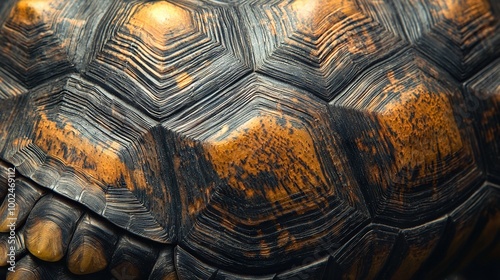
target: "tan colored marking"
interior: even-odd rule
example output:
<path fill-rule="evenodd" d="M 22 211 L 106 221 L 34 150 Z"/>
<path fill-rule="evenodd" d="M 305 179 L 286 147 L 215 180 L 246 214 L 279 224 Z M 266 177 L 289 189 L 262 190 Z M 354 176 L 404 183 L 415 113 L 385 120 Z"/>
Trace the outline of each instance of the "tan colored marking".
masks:
<path fill-rule="evenodd" d="M 52 9 L 51 2 L 55 1 L 45 0 L 23 0 L 18 2 L 12 11 L 10 15 L 13 23 L 20 25 L 26 26 L 35 25 L 40 23 L 44 20 L 44 16 L 46 15 L 47 11 Z"/>
<path fill-rule="evenodd" d="M 132 27 L 131 32 L 135 33 L 145 40 L 149 33 L 150 36 L 162 38 L 164 35 L 193 29 L 193 22 L 190 13 L 182 8 L 165 1 L 157 1 L 144 4 L 141 4 L 130 20 L 129 22 Z M 139 29 L 141 30 L 135 30 L 135 28 Z"/>
<path fill-rule="evenodd" d="M 398 80 L 395 76 L 395 75 L 394 71 L 391 70 L 387 72 L 387 78 L 391 85 L 394 85 L 398 84 Z"/>
<path fill-rule="evenodd" d="M 73 254 L 69 256 L 68 263 L 68 268 L 72 273 L 80 275 L 83 274 L 88 274 L 100 271 L 106 268 L 108 264 L 108 260 L 104 254 L 104 250 L 100 244 L 96 242 L 90 243 L 83 243 L 75 250 Z"/>
<path fill-rule="evenodd" d="M 266 258 L 271 256 L 271 247 L 264 241 L 266 240 L 260 240 L 260 256 L 262 257 L 266 257 Z"/>
<path fill-rule="evenodd" d="M 182 72 L 182 73 L 178 75 L 175 77 L 177 85 L 180 89 L 182 89 L 192 84 L 193 80 L 192 76 L 185 72 Z"/>
<path fill-rule="evenodd" d="M 10 230 L 9 225 L 13 220 L 17 219 L 19 214 L 20 208 L 19 204 L 15 203 L 15 208 L 9 210 L 8 205 L 8 201 L 9 200 L 5 199 L 0 208 L 1 217 L 0 215 L 0 232 L 9 232 Z"/>
<path fill-rule="evenodd" d="M 250 197 L 256 194 L 250 185 L 244 180 L 251 176 L 257 176 L 263 172 L 273 173 L 279 182 L 277 187 L 266 187 L 265 197 L 271 202 L 290 200 L 290 195 L 310 191 L 310 187 L 326 185 L 320 162 L 316 154 L 313 140 L 306 128 L 301 125 L 293 125 L 292 122 L 298 123 L 289 117 L 281 117 L 280 121 L 276 116 L 258 116 L 248 121 L 233 131 L 223 139 L 210 138 L 205 145 L 212 162 L 220 177 L 227 179 L 231 186 L 247 193 Z M 245 171 L 237 178 L 238 170 Z M 299 209 L 299 205 L 292 206 Z M 307 207 L 312 205 L 302 205 Z"/>
<path fill-rule="evenodd" d="M 248 258 L 255 258 L 257 255 L 258 254 L 254 251 L 249 251 L 245 250 L 247 251 L 243 251 L 244 256 L 246 256 Z"/>
<path fill-rule="evenodd" d="M 189 215 L 193 215 L 199 212 L 205 206 L 204 202 L 202 198 L 199 198 L 195 200 L 194 203 L 190 204 L 188 207 Z"/>
<path fill-rule="evenodd" d="M 289 243 L 290 239 L 290 235 L 288 231 L 284 230 L 279 234 L 278 239 L 278 247 L 282 248 L 283 247 L 287 244 Z"/>
<path fill-rule="evenodd" d="M 31 225 L 30 224 L 27 231 L 26 246 L 31 253 L 38 258 L 45 261 L 53 262 L 61 260 L 64 256 L 64 249 L 62 243 L 62 232 L 60 227 L 54 222 L 50 220 L 40 220 Z"/>

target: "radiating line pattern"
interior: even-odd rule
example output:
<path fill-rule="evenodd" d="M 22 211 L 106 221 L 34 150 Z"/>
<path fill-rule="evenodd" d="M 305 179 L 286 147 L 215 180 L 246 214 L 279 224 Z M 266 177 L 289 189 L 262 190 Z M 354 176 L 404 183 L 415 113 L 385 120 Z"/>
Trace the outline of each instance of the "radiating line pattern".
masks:
<path fill-rule="evenodd" d="M 404 36 L 432 61 L 449 71 L 457 79 L 462 81 L 478 71 L 491 57 L 500 55 L 500 34 L 497 30 L 498 21 L 492 13 L 490 1 L 484 0 L 479 1 L 467 0 L 428 0 L 422 1 L 405 0 L 401 1 L 394 1 L 394 5 L 403 27 Z"/>
<path fill-rule="evenodd" d="M 26 111 L 15 111 L 15 107 L 2 107 L 2 112 L 8 112 L 15 118 L 26 120 L 22 125 L 17 125 L 1 132 L 0 148 L 2 157 L 18 166 L 18 170 L 38 183 L 84 205 L 99 214 L 111 220 L 116 224 L 133 232 L 161 242 L 172 241 L 174 237 L 174 228 L 165 225 L 175 223 L 172 211 L 170 190 L 166 187 L 162 167 L 158 160 L 161 156 L 156 144 L 160 133 L 154 122 L 119 101 L 93 84 L 86 83 L 81 77 L 71 76 L 39 88 L 31 93 L 29 98 L 19 99 Z"/>
<path fill-rule="evenodd" d="M 41 1 L 24 0 L 16 2 L 0 30 L 0 67 L 24 85 L 28 87 L 33 87 L 49 79 L 68 72 L 83 69 L 85 58 L 89 53 L 84 50 L 90 48 L 94 31 L 110 1 L 98 1 L 100 2 L 78 0 L 73 3 L 59 0 Z"/>
<path fill-rule="evenodd" d="M 88 75 L 112 88 L 122 97 L 155 118 L 162 119 L 178 111 L 187 105 L 214 91 L 224 88 L 250 70 L 248 58 L 243 49 L 243 42 L 239 39 L 238 20 L 230 11 L 220 8 L 184 6 L 167 2 L 131 3 L 118 3 L 108 13 L 108 18 L 116 24 L 104 26 L 100 31 L 95 56 L 89 66 Z"/>
<path fill-rule="evenodd" d="M 361 10 L 355 1 L 323 1 L 316 0 L 312 1 L 251 1 L 241 6 L 241 13 L 248 28 L 257 71 L 300 87 L 304 87 L 325 100 L 331 100 L 339 90 L 347 86 L 359 74 L 370 65 L 377 61 L 389 56 L 404 45 L 403 41 L 376 22 Z"/>

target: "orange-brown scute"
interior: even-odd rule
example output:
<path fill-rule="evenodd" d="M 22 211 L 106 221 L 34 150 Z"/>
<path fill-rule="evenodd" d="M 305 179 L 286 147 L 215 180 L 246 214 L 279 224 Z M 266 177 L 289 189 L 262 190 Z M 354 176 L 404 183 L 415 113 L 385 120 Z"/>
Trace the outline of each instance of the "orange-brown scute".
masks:
<path fill-rule="evenodd" d="M 398 174 L 409 181 L 414 171 L 418 170 L 418 178 L 423 178 L 435 174 L 444 167 L 440 167 L 445 158 L 452 158 L 459 153 L 463 146 L 461 135 L 455 119 L 449 98 L 444 93 L 430 92 L 425 85 L 420 85 L 409 91 L 404 91 L 381 109 L 376 117 L 381 126 L 378 132 L 381 138 L 389 141 L 394 152 L 393 165 Z"/>
<path fill-rule="evenodd" d="M 41 114 L 39 120 L 35 129 L 36 135 L 33 142 L 36 145 L 49 156 L 57 159 L 63 162 L 67 166 L 83 172 L 88 175 L 104 184 L 112 186 L 117 186 L 125 183 L 128 188 L 148 189 L 145 177 L 141 170 L 130 170 L 119 156 L 121 144 L 115 141 L 99 142 L 93 139 L 88 138 L 89 134 L 84 134 L 77 130 L 68 120 L 63 119 L 55 121 L 48 119 L 46 115 Z"/>
<path fill-rule="evenodd" d="M 307 128 L 299 121 L 286 116 L 261 115 L 252 118 L 233 130 L 226 133 L 228 129 L 224 125 L 221 129 L 222 133 L 218 133 L 207 141 L 205 145 L 212 163 L 221 178 L 227 179 L 230 186 L 246 193 L 249 198 L 257 195 L 264 196 L 268 201 L 273 202 L 285 200 L 291 200 L 290 196 L 294 194 L 307 193 L 317 186 L 326 186 L 326 180 L 322 171 L 320 162 L 314 147 L 314 142 Z M 254 189 L 256 182 L 250 183 L 249 180 L 259 180 L 259 178 L 268 180 L 259 181 L 258 185 L 262 184 L 262 189 Z M 277 182 L 273 186 L 268 182 L 273 181 Z M 263 188 L 264 193 L 260 193 Z"/>

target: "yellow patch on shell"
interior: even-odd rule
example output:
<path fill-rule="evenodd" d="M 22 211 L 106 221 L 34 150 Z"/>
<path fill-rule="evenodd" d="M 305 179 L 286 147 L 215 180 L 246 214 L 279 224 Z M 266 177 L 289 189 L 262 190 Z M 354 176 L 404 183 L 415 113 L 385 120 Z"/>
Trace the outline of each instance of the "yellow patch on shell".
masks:
<path fill-rule="evenodd" d="M 15 272 L 7 274 L 6 280 L 39 280 L 41 279 L 38 274 L 35 274 L 35 272 L 29 271 L 23 268 L 17 268 L 16 267 Z"/>
<path fill-rule="evenodd" d="M 60 260 L 64 257 L 65 251 L 62 245 L 62 230 L 56 223 L 50 220 L 38 220 L 28 228 L 26 235 L 26 247 L 34 256 L 42 260 L 50 262 L 55 262 Z"/>
<path fill-rule="evenodd" d="M 26 26 L 35 25 L 41 23 L 44 19 L 47 12 L 52 9 L 51 2 L 55 1 L 45 0 L 23 0 L 18 2 L 14 8 L 11 13 L 11 21 L 16 24 Z"/>
<path fill-rule="evenodd" d="M 180 73 L 182 74 L 177 75 L 175 79 L 176 79 L 177 85 L 180 89 L 182 89 L 188 86 L 193 82 L 193 78 L 188 73 L 184 72 Z"/>
<path fill-rule="evenodd" d="M 341 18 L 336 18 L 335 14 L 339 13 L 351 16 L 358 13 L 355 6 L 354 1 L 350 0 L 296 0 L 291 5 L 291 7 L 299 21 L 301 27 L 315 35 L 319 35 L 324 34 L 326 30 L 331 28 L 337 24 L 341 24 Z"/>
<path fill-rule="evenodd" d="M 165 1 L 158 1 L 154 2 L 150 2 L 140 6 L 129 21 L 130 25 L 138 29 L 139 30 L 130 30 L 138 34 L 141 38 L 149 35 L 160 38 L 167 34 L 174 34 L 181 31 L 193 29 L 193 24 L 191 16 L 189 12 L 178 6 Z"/>

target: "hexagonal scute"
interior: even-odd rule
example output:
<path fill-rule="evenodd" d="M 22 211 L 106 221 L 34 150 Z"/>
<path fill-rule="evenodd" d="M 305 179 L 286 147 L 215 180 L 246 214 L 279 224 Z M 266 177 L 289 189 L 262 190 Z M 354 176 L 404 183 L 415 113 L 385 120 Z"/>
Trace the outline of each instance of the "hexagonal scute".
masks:
<path fill-rule="evenodd" d="M 456 79 L 463 80 L 469 77 L 487 63 L 490 58 L 500 54 L 500 36 L 498 20 L 494 17 L 491 5 L 489 0 L 403 0 L 394 2 L 394 6 L 401 20 L 405 36 L 429 59 L 452 74 Z"/>
<path fill-rule="evenodd" d="M 463 113 L 466 116 L 474 116 L 475 119 L 474 124 L 478 135 L 480 146 L 482 149 L 482 157 L 485 158 L 489 175 L 493 177 L 496 182 L 500 184 L 500 60 L 498 59 L 465 83 L 467 90 L 465 96 L 467 108 Z"/>
<path fill-rule="evenodd" d="M 356 80 L 350 89 L 331 102 L 331 113 L 334 125 L 334 131 L 344 136 L 342 146 L 348 149 L 351 160 L 351 165 L 356 172 L 366 200 L 376 220 L 403 227 L 417 225 L 436 218 L 453 209 L 481 184 L 484 178 L 477 161 L 477 146 L 469 119 L 459 114 L 465 109 L 459 85 L 446 82 L 452 79 L 433 68 L 410 51 L 406 51 L 378 65 L 365 75 Z"/>
<path fill-rule="evenodd" d="M 363 12 L 354 0 L 330 0 L 326 1 L 314 0 L 298 0 L 293 2 L 287 1 L 250 1 L 240 7 L 243 20 L 247 27 L 254 51 L 255 66 L 257 71 L 306 89 L 326 100 L 330 100 L 337 94 L 339 90 L 345 87 L 358 75 L 370 65 L 377 61 L 390 56 L 404 45 L 401 40 Z"/>
<path fill-rule="evenodd" d="M 110 10 L 99 33 L 94 56 L 86 74 L 113 89 L 119 96 L 138 107 L 153 118 L 162 119 L 176 112 L 185 106 L 220 88 L 226 87 L 244 74 L 250 71 L 249 60 L 243 48 L 241 32 L 235 23 L 239 20 L 229 10 L 208 6 L 198 6 L 180 1 L 173 3 L 165 1 L 156 1 L 144 3 L 134 1 L 119 3 Z"/>
<path fill-rule="evenodd" d="M 164 170 L 159 160 L 164 152 L 157 145 L 161 130 L 157 124 L 132 108 L 123 104 L 99 87 L 77 76 L 70 76 L 38 88 L 28 96 L 21 95 L 10 102 L 0 104 L 0 111 L 7 113 L 0 115 L 0 157 L 15 165 L 20 173 L 30 178 L 37 183 L 80 203 L 119 226 L 141 236 L 161 242 L 171 242 L 175 237 L 175 231 L 171 188 L 169 179 L 164 177 Z"/>
<path fill-rule="evenodd" d="M 7 5 L 10 9 L 0 31 L 0 67 L 11 79 L 15 79 L 29 87 L 35 86 L 46 80 L 68 71 L 81 70 L 84 64 L 86 52 L 80 50 L 91 48 L 91 39 L 99 22 L 110 3 L 109 1 L 88 1 L 80 0 L 72 2 L 57 0 L 23 0 Z"/>
<path fill-rule="evenodd" d="M 201 260 L 231 272 L 248 271 L 257 267 L 260 273 L 274 273 L 284 269 L 292 262 L 308 257 L 318 251 L 324 252 L 333 248 L 339 243 L 353 235 L 356 230 L 367 222 L 367 211 L 358 187 L 351 179 L 350 170 L 345 168 L 346 160 L 335 139 L 331 138 L 326 104 L 313 95 L 280 82 L 258 75 L 250 75 L 224 92 L 207 97 L 182 114 L 164 123 L 165 127 L 179 135 L 167 145 L 178 143 L 173 155 L 178 181 L 182 219 L 179 240 L 181 246 Z M 192 157 L 195 150 L 199 157 Z"/>

